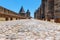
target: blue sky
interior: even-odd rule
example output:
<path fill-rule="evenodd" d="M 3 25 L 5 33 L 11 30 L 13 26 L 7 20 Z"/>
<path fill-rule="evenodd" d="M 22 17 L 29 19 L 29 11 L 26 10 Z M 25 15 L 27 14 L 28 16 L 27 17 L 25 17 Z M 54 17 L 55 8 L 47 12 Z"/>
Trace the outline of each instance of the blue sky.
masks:
<path fill-rule="evenodd" d="M 34 16 L 34 12 L 41 4 L 41 0 L 0 0 L 0 6 L 2 6 L 8 9 L 18 13 L 22 5 L 23 6 L 26 13 L 27 9 L 29 9 L 31 13 L 32 18 Z"/>

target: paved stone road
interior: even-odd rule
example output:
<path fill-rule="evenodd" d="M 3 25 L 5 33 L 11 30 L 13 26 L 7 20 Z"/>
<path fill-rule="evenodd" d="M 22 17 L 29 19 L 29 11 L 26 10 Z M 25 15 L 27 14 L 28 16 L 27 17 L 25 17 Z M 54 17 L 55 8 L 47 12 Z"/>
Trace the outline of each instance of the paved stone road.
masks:
<path fill-rule="evenodd" d="M 55 23 L 53 23 L 45 21 L 38 20 L 32 19 L 21 19 L 23 20 L 10 21 L 4 22 L 0 22 L 0 40 L 60 40 L 60 25 L 58 25 Z"/>

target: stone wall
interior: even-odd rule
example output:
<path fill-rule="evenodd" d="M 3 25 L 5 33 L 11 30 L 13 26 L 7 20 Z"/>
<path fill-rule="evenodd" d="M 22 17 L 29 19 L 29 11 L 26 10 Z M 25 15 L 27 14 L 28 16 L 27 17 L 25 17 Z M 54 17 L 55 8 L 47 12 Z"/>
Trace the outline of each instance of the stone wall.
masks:
<path fill-rule="evenodd" d="M 42 17 L 38 19 L 41 19 L 48 21 L 56 22 L 60 23 L 60 0 L 42 0 L 42 3 L 40 9 L 42 10 L 38 11 L 40 10 L 38 9 L 39 10 L 35 13 L 36 20 L 37 19 L 39 18 L 37 17 Z M 41 13 L 39 15 L 38 12 L 39 11 Z"/>
<path fill-rule="evenodd" d="M 55 17 L 55 21 L 60 23 L 60 0 L 55 0 L 54 3 L 55 1 L 54 6 L 54 10 L 55 8 L 54 13 Z"/>
<path fill-rule="evenodd" d="M 4 17 L 0 17 L 0 21 L 5 21 L 5 18 Z"/>

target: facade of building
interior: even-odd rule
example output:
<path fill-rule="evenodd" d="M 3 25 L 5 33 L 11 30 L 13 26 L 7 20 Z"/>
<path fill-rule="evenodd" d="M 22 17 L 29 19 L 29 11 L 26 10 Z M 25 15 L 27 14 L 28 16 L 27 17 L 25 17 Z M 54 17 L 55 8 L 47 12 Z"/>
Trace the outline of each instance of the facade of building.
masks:
<path fill-rule="evenodd" d="M 5 8 L 0 6 L 0 21 L 3 21 L 14 20 L 20 19 L 20 15 L 19 17 L 18 14 Z"/>
<path fill-rule="evenodd" d="M 45 20 L 49 21 L 54 20 L 54 0 L 45 0 L 44 4 L 45 2 Z"/>
<path fill-rule="evenodd" d="M 38 19 L 38 17 L 37 18 L 35 17 L 38 16 L 41 17 L 40 18 L 40 19 L 44 19 L 44 20 L 56 22 L 60 22 L 60 0 L 42 0 L 42 3 L 40 8 L 41 10 L 39 11 L 39 9 L 38 10 L 40 13 L 40 16 L 38 14 L 38 13 L 37 11 L 35 16 L 33 16 L 37 19 Z"/>
<path fill-rule="evenodd" d="M 60 0 L 54 0 L 54 12 L 55 18 L 55 22 L 60 22 Z"/>
<path fill-rule="evenodd" d="M 30 13 L 29 9 L 28 11 L 27 9 L 26 16 L 29 20 L 31 18 Z"/>
<path fill-rule="evenodd" d="M 20 16 L 24 17 L 22 18 L 24 19 L 28 18 L 29 20 L 30 16 L 30 11 L 28 9 L 26 13 L 24 9 L 23 7 L 24 6 L 22 6 L 19 12 Z"/>
<path fill-rule="evenodd" d="M 41 9 L 36 10 L 34 14 L 34 18 L 37 19 L 37 18 L 40 19 L 39 16 L 39 11 Z"/>
<path fill-rule="evenodd" d="M 22 8 L 20 13 L 21 13 L 21 14 L 15 12 L 12 11 L 5 8 L 1 6 L 0 7 L 0 21 L 6 21 L 13 20 L 24 19 L 22 18 L 26 19 L 28 17 L 25 17 L 25 13 L 24 15 L 23 12 L 23 10 Z M 20 15 L 22 14 L 23 14 L 23 15 Z"/>
<path fill-rule="evenodd" d="M 26 14 L 24 8 L 22 6 L 19 12 L 20 16 L 24 17 L 22 18 L 25 19 L 26 18 Z"/>
<path fill-rule="evenodd" d="M 46 0 L 42 0 L 42 3 L 40 7 L 35 11 L 34 16 L 35 19 L 42 19 L 42 21 L 45 17 L 45 5 L 44 1 Z"/>

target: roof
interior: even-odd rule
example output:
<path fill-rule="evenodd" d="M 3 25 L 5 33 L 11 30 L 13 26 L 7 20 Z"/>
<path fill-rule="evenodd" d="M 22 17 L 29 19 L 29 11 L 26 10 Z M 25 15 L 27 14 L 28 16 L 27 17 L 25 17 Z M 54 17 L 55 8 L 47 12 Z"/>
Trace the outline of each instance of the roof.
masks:
<path fill-rule="evenodd" d="M 25 13 L 23 6 L 22 6 L 19 12 L 20 13 Z"/>
<path fill-rule="evenodd" d="M 1 8 L 3 8 L 11 12 L 13 12 L 13 14 L 17 14 L 17 13 L 8 9 L 1 6 L 0 7 Z"/>

